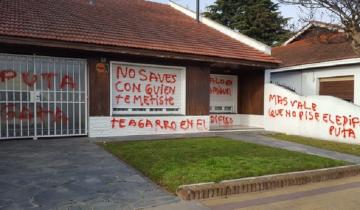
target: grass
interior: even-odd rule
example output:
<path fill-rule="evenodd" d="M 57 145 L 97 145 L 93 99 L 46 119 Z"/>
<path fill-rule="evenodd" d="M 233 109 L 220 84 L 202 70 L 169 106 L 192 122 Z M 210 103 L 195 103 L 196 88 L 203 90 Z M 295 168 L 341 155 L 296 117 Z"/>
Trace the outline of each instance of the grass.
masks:
<path fill-rule="evenodd" d="M 307 145 L 319 148 L 338 152 L 355 155 L 360 156 L 360 145 L 349 144 L 345 143 L 341 143 L 330 141 L 323 140 L 319 139 L 310 138 L 299 136 L 290 135 L 282 134 L 278 133 L 280 134 L 272 134 L 266 135 L 269 137 L 281 140 Z"/>
<path fill-rule="evenodd" d="M 179 185 L 204 182 L 217 181 L 270 174 L 306 170 L 345 165 L 345 162 L 279 149 L 268 147 L 221 138 L 194 138 L 190 139 L 166 140 L 146 141 L 114 142 L 99 144 L 107 150 L 134 167 L 150 178 L 170 191 L 175 192 Z"/>

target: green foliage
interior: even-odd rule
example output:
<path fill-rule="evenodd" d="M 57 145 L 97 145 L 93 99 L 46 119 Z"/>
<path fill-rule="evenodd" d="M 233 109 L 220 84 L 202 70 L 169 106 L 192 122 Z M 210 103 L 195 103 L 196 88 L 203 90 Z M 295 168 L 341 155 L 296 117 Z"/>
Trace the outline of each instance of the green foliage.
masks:
<path fill-rule="evenodd" d="M 344 162 L 285 150 L 220 138 L 193 138 L 191 139 L 165 140 L 151 141 L 113 142 L 102 144 L 104 148 L 128 163 L 156 182 L 165 187 L 171 192 L 175 192 L 179 185 L 204 182 L 217 181 L 270 174 L 313 169 L 343 165 L 346 164 Z"/>
<path fill-rule="evenodd" d="M 287 40 L 291 35 L 290 30 L 286 29 L 289 18 L 282 17 L 279 11 L 279 6 L 270 0 L 217 0 L 214 5 L 209 6 L 204 14 L 205 16 L 242 33 L 257 40 L 272 46 L 279 44 Z"/>
<path fill-rule="evenodd" d="M 342 153 L 345 153 L 360 156 L 360 145 L 357 145 L 345 143 L 340 143 L 336 142 L 317 139 L 291 135 L 282 134 L 278 133 L 280 134 L 271 134 L 267 135 L 268 137 L 275 138 L 281 140 L 307 145 L 320 148 L 323 149 L 335 151 Z"/>

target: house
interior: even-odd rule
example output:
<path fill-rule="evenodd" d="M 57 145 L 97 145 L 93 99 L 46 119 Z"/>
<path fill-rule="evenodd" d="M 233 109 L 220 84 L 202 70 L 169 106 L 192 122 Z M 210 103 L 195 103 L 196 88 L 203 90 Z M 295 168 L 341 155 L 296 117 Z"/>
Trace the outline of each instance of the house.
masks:
<path fill-rule="evenodd" d="M 1 0 L 0 5 L 0 102 L 1 115 L 0 134 L 1 139 L 53 137 L 62 136 L 85 136 L 96 137 L 199 132 L 206 132 L 213 128 L 241 125 L 254 126 L 261 126 L 263 122 L 264 73 L 266 69 L 277 67 L 280 61 L 271 56 L 271 49 L 265 45 L 203 17 L 197 21 L 193 12 L 173 3 L 168 5 L 141 0 L 5 0 Z"/>
<path fill-rule="evenodd" d="M 272 82 L 292 89 L 297 93 L 301 95 L 331 95 L 351 102 L 360 106 L 360 74 L 359 70 L 360 64 L 360 57 L 352 50 L 351 43 L 347 38 L 344 32 L 339 26 L 320 22 L 311 22 L 298 33 L 287 41 L 283 46 L 273 48 L 273 56 L 283 61 L 279 68 L 268 71 L 268 78 Z"/>
<path fill-rule="evenodd" d="M 273 56 L 282 61 L 279 68 L 266 70 L 264 126 L 266 130 L 290 134 L 354 144 L 360 144 L 360 62 L 359 56 L 354 52 L 348 39 L 342 28 L 336 25 L 317 22 L 311 22 L 283 45 L 273 49 Z"/>

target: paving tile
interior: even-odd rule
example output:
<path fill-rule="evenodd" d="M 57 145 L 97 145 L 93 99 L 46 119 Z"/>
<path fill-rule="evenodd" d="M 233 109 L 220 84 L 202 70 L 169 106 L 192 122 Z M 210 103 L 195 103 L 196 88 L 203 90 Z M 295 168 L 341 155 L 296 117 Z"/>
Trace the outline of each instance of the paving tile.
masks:
<path fill-rule="evenodd" d="M 70 138 L 68 139 L 57 139 L 33 141 L 32 140 L 10 141 L 0 142 L 0 209 L 72 209 L 131 209 L 147 205 L 155 206 L 179 201 L 177 197 L 167 192 L 140 174 L 138 172 L 93 143 L 89 142 L 87 138 Z"/>

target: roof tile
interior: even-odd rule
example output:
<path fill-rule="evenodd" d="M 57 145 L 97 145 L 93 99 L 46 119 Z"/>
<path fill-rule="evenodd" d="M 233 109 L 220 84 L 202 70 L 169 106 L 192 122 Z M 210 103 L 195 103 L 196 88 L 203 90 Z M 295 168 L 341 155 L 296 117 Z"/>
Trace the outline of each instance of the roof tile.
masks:
<path fill-rule="evenodd" d="M 328 33 L 315 36 L 309 36 L 295 41 L 284 46 L 276 47 L 272 49 L 273 54 L 272 55 L 282 61 L 281 67 L 287 67 L 307 64 L 324 62 L 337 60 L 354 58 L 359 57 L 353 50 L 350 42 L 346 37 L 344 33 L 340 32 L 334 32 L 332 33 Z"/>
<path fill-rule="evenodd" d="M 90 5 L 88 0 L 0 0 L 0 35 L 15 36 L 85 43 L 146 49 L 150 49 L 191 54 L 265 62 L 274 63 L 280 63 L 277 59 L 237 41 L 186 16 L 167 5 L 139 0 L 96 0 L 96 5 Z"/>

